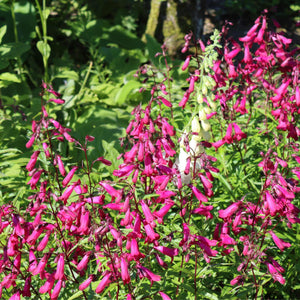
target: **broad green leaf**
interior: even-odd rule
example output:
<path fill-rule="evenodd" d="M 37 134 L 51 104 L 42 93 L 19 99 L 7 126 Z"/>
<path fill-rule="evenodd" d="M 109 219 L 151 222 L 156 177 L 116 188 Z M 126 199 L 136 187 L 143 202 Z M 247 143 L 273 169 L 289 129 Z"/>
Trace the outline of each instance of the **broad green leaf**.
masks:
<path fill-rule="evenodd" d="M 5 25 L 1 27 L 0 30 L 0 44 L 1 44 L 3 36 L 5 35 L 7 28 L 7 26 Z"/>
<path fill-rule="evenodd" d="M 119 105 L 123 105 L 130 96 L 128 95 L 134 91 L 139 89 L 140 85 L 140 83 L 136 81 L 132 80 L 130 81 L 128 81 L 117 93 L 115 97 L 115 103 Z"/>
<path fill-rule="evenodd" d="M 48 59 L 50 56 L 51 49 L 48 43 L 44 41 L 38 41 L 36 45 L 38 50 L 42 54 L 43 58 Z"/>

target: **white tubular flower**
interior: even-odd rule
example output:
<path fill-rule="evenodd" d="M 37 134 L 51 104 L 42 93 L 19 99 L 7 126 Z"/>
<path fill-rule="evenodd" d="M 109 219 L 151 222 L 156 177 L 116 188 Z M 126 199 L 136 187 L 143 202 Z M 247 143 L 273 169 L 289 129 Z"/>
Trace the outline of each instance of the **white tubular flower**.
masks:
<path fill-rule="evenodd" d="M 210 131 L 211 127 L 211 126 L 208 120 L 201 120 L 201 125 L 204 131 Z"/>
<path fill-rule="evenodd" d="M 205 110 L 204 109 L 200 109 L 199 112 L 199 118 L 202 122 L 203 121 L 207 119 Z"/>
<path fill-rule="evenodd" d="M 200 92 L 197 97 L 197 101 L 199 104 L 203 103 L 203 96 Z"/>
<path fill-rule="evenodd" d="M 205 113 L 206 114 L 210 114 L 211 112 L 211 111 L 210 107 L 206 106 L 203 108 L 203 109 Z"/>
<path fill-rule="evenodd" d="M 179 157 L 177 158 L 175 163 L 177 164 L 179 170 L 181 175 L 181 179 L 183 184 L 189 184 L 191 181 L 191 171 L 187 176 L 184 172 L 186 167 L 188 157 L 190 156 L 181 146 L 180 150 Z"/>
<path fill-rule="evenodd" d="M 194 132 L 199 133 L 201 129 L 199 121 L 200 120 L 196 117 L 194 117 L 191 124 L 191 128 L 192 132 Z"/>

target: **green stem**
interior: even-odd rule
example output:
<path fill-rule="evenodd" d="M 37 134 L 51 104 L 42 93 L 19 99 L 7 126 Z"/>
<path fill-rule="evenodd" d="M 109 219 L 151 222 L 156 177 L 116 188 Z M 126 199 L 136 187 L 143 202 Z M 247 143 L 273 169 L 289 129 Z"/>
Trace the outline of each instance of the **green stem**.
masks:
<path fill-rule="evenodd" d="M 15 43 L 18 43 L 19 41 L 17 26 L 16 21 L 14 8 L 15 0 L 13 0 L 11 4 L 11 14 L 13 23 L 13 27 L 14 33 Z M 21 59 L 19 55 L 17 55 L 18 72 L 18 74 L 21 74 L 22 72 L 22 64 Z"/>
<path fill-rule="evenodd" d="M 38 0 L 35 0 L 36 5 L 39 12 L 40 17 L 42 26 L 42 37 L 39 38 L 44 42 L 44 46 L 46 49 L 48 45 L 47 30 L 47 20 L 48 16 L 46 10 L 46 0 L 43 0 L 42 7 L 41 9 L 41 7 Z M 41 56 L 43 56 L 44 74 L 44 78 L 45 82 L 48 82 L 49 78 L 48 73 L 48 57 L 44 55 Z"/>

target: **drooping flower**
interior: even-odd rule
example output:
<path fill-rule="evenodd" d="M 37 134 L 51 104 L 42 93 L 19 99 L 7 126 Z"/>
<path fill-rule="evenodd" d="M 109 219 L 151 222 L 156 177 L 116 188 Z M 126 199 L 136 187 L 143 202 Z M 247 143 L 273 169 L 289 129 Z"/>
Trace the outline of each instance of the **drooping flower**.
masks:
<path fill-rule="evenodd" d="M 95 291 L 97 294 L 102 293 L 105 288 L 111 283 L 111 277 L 112 273 L 108 271 L 106 271 L 105 270 L 104 275 L 102 279 L 97 287 Z"/>

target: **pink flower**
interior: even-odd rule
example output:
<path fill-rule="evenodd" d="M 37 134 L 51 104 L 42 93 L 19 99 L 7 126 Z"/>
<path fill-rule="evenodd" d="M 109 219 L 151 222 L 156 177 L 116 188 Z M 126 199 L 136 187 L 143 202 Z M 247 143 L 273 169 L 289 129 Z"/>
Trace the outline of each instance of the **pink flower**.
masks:
<path fill-rule="evenodd" d="M 276 205 L 276 203 L 274 199 L 268 191 L 266 191 L 266 203 L 268 208 L 270 212 L 271 217 L 272 216 L 275 216 L 277 212 Z"/>
<path fill-rule="evenodd" d="M 155 227 L 155 223 L 153 222 L 154 218 L 147 204 L 142 200 L 140 202 L 145 218 L 147 223 L 149 224 L 153 224 Z"/>
<path fill-rule="evenodd" d="M 83 257 L 79 264 L 77 266 L 77 270 L 80 271 L 81 271 L 86 268 L 87 265 L 89 261 L 89 257 L 91 253 L 89 252 L 87 252 Z"/>
<path fill-rule="evenodd" d="M 186 70 L 190 62 L 191 56 L 192 55 L 188 55 L 186 58 L 184 63 L 182 67 L 182 71 Z"/>
<path fill-rule="evenodd" d="M 31 297 L 31 290 L 30 292 L 31 284 L 31 276 L 30 276 L 26 278 L 24 286 L 22 293 L 23 296 L 26 297 Z M 1 294 L 0 296 L 1 298 Z"/>
<path fill-rule="evenodd" d="M 183 108 L 185 108 L 186 104 L 189 99 L 190 95 L 190 91 L 188 91 L 190 90 L 186 91 L 182 99 L 178 105 L 179 106 Z"/>
<path fill-rule="evenodd" d="M 48 231 L 40 242 L 38 246 L 37 247 L 37 251 L 43 251 L 47 245 L 48 241 L 49 241 L 49 237 L 51 233 L 52 232 Z"/>
<path fill-rule="evenodd" d="M 285 242 L 276 236 L 274 232 L 272 231 L 268 232 L 270 233 L 274 242 L 281 251 L 285 250 L 283 249 L 289 247 L 292 245 L 289 243 Z"/>
<path fill-rule="evenodd" d="M 234 140 L 240 141 L 242 139 L 247 137 L 247 135 L 243 132 L 241 130 L 239 126 L 235 123 L 233 123 L 233 126 L 235 131 L 235 135 L 233 137 Z"/>
<path fill-rule="evenodd" d="M 54 276 L 55 279 L 58 280 L 62 280 L 64 276 L 64 255 L 62 254 L 60 254 L 58 260 L 58 262 L 56 268 L 56 272 Z"/>
<path fill-rule="evenodd" d="M 219 217 L 223 219 L 228 218 L 230 218 L 236 211 L 237 213 L 237 211 L 242 204 L 242 201 L 238 201 L 232 204 L 224 210 L 219 210 Z"/>
<path fill-rule="evenodd" d="M 35 135 L 32 135 L 30 139 L 26 144 L 26 148 L 31 148 L 35 140 Z"/>
<path fill-rule="evenodd" d="M 32 171 L 36 163 L 38 156 L 40 152 L 41 151 L 35 151 L 31 156 L 31 158 L 26 167 L 26 168 L 29 172 Z"/>
<path fill-rule="evenodd" d="M 62 280 L 58 280 L 52 292 L 50 299 L 53 300 L 51 299 L 55 300 L 57 299 L 60 293 L 62 285 Z"/>
<path fill-rule="evenodd" d="M 75 173 L 78 168 L 77 166 L 75 167 L 73 167 L 69 173 L 67 175 L 62 182 L 63 187 L 66 187 L 68 184 L 72 179 Z"/>
<path fill-rule="evenodd" d="M 151 243 L 160 238 L 160 235 L 155 232 L 150 224 L 144 224 L 145 232 L 147 236 L 146 237 L 145 242 L 147 243 Z"/>
<path fill-rule="evenodd" d="M 10 300 L 20 300 L 21 299 L 20 296 L 21 293 L 19 289 L 17 292 L 12 295 L 9 299 Z"/>
<path fill-rule="evenodd" d="M 171 300 L 171 298 L 167 295 L 161 291 L 159 291 L 159 293 L 163 300 Z"/>
<path fill-rule="evenodd" d="M 131 257 L 135 260 L 137 261 L 141 258 L 143 258 L 146 256 L 140 252 L 139 249 L 137 241 L 134 237 L 131 241 L 130 247 L 131 251 L 130 256 Z"/>
<path fill-rule="evenodd" d="M 128 268 L 128 264 L 127 260 L 123 257 L 121 257 L 121 276 L 124 284 L 127 284 L 131 281 Z"/>
<path fill-rule="evenodd" d="M 40 170 L 36 172 L 35 172 L 32 177 L 27 183 L 28 184 L 30 184 L 31 189 L 36 189 L 36 185 L 38 182 L 42 173 L 44 172 L 44 170 Z"/>
<path fill-rule="evenodd" d="M 49 101 L 52 102 L 56 103 L 57 104 L 64 104 L 65 102 L 65 100 L 61 99 L 50 98 Z"/>
<path fill-rule="evenodd" d="M 151 284 L 152 287 L 153 281 L 159 281 L 161 280 L 161 276 L 157 275 L 153 273 L 148 269 L 139 264 L 137 265 L 139 277 L 141 278 L 145 277 L 150 280 Z"/>
<path fill-rule="evenodd" d="M 188 186 L 192 189 L 192 191 L 193 193 L 198 200 L 199 200 L 200 204 L 203 202 L 208 202 L 208 200 L 195 186 L 191 185 Z"/>
<path fill-rule="evenodd" d="M 112 187 L 112 186 L 107 183 L 103 182 L 98 183 L 106 190 L 108 194 L 114 198 L 116 198 L 116 203 L 117 203 L 121 200 L 122 196 L 122 191 L 117 190 Z"/>
<path fill-rule="evenodd" d="M 161 96 L 156 97 L 161 100 L 164 105 L 168 107 L 172 107 L 172 105 L 168 100 Z"/>
<path fill-rule="evenodd" d="M 236 277 L 232 280 L 231 280 L 230 284 L 232 285 L 236 285 L 236 284 L 240 285 L 244 282 L 243 277 L 242 275 L 239 275 Z"/>
<path fill-rule="evenodd" d="M 154 246 L 154 249 L 159 251 L 165 255 L 166 255 L 173 258 L 173 257 L 178 255 L 179 251 L 178 249 L 170 248 L 162 246 Z"/>
<path fill-rule="evenodd" d="M 95 291 L 97 294 L 102 293 L 106 286 L 108 286 L 111 282 L 111 277 L 112 273 L 107 271 L 106 272 L 105 270 L 104 275 L 102 279 L 97 287 Z"/>
<path fill-rule="evenodd" d="M 79 290 L 83 290 L 87 288 L 93 280 L 95 276 L 96 275 L 91 274 L 93 275 L 89 275 L 89 276 L 84 282 L 80 284 L 79 289 Z"/>
<path fill-rule="evenodd" d="M 67 176 L 66 175 L 66 172 L 64 166 L 60 155 L 58 155 L 56 156 L 59 169 L 60 172 L 63 177 Z"/>

